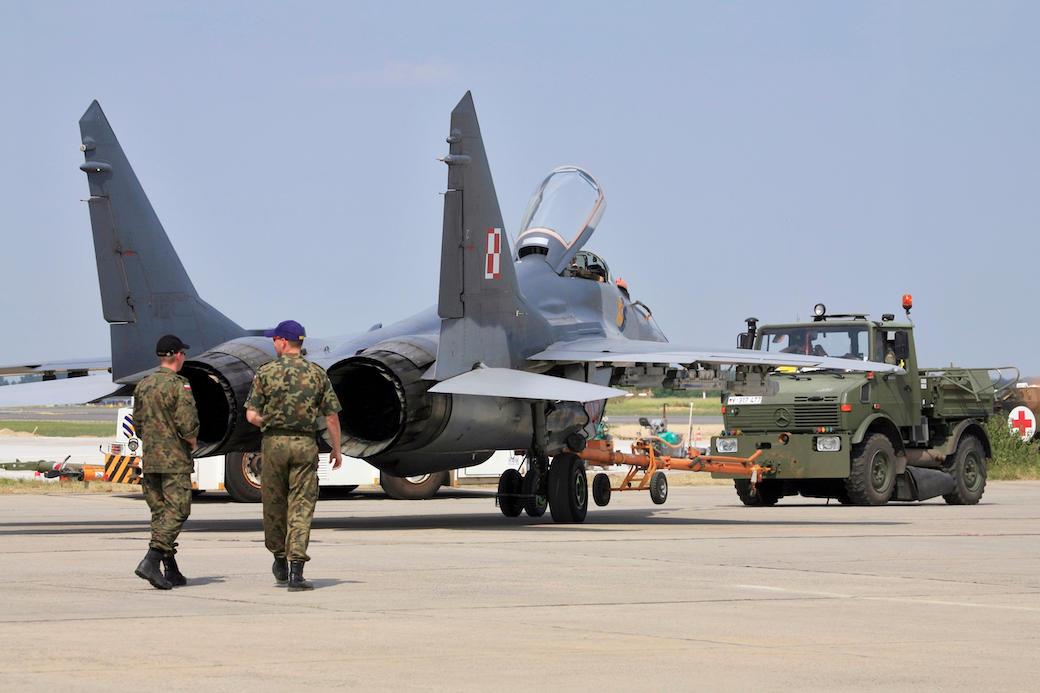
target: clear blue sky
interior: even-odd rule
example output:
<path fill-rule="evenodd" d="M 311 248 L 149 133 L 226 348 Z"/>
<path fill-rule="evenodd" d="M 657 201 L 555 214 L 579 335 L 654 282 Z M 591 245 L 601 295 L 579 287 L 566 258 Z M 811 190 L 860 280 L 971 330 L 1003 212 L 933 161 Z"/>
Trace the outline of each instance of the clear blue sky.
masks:
<path fill-rule="evenodd" d="M 528 197 L 544 173 L 562 162 L 583 165 L 601 179 L 609 208 L 591 245 L 655 312 L 673 342 L 730 347 L 749 314 L 769 321 L 805 317 L 817 300 L 837 311 L 897 312 L 901 293 L 915 294 L 919 352 L 927 364 L 1020 365 L 1026 373 L 1040 374 L 1037 289 L 1040 90 L 1040 4 L 1029 2 L 824 2 L 524 3 L 5 2 L 0 11 L 0 76 L 7 95 L 0 116 L 3 137 L 0 300 L 4 327 L 0 362 L 108 354 L 108 330 L 101 317 L 76 122 L 93 98 L 99 99 L 203 298 L 248 328 L 296 317 L 314 336 L 346 333 L 413 313 L 436 300 L 443 166 L 449 111 L 467 89 L 473 90 L 508 230 L 515 233 Z"/>

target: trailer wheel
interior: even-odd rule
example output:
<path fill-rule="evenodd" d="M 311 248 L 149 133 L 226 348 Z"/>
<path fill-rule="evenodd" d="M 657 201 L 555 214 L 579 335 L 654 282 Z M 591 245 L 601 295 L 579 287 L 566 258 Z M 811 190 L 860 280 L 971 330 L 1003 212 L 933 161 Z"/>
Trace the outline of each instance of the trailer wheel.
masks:
<path fill-rule="evenodd" d="M 969 435 L 961 438 L 951 462 L 944 464 L 942 469 L 953 477 L 955 482 L 954 491 L 943 496 L 947 504 L 960 505 L 970 505 L 978 503 L 984 492 L 987 479 L 986 461 L 983 448 L 977 437 Z"/>
<path fill-rule="evenodd" d="M 649 486 L 650 496 L 654 504 L 660 505 L 666 502 L 668 494 L 668 481 L 664 471 L 658 470 L 653 473 Z"/>
<path fill-rule="evenodd" d="M 596 474 L 593 479 L 592 490 L 593 499 L 597 506 L 604 507 L 608 505 L 610 501 L 612 492 L 610 479 L 607 474 L 602 472 Z"/>
<path fill-rule="evenodd" d="M 735 490 L 740 500 L 745 506 L 756 507 L 768 507 L 775 506 L 781 497 L 779 485 L 772 481 L 766 480 L 758 482 L 753 495 L 750 479 L 734 479 Z"/>
<path fill-rule="evenodd" d="M 587 515 L 588 486 L 584 462 L 572 453 L 561 453 L 552 460 L 549 471 L 549 506 L 554 521 L 558 523 L 582 523 Z"/>
<path fill-rule="evenodd" d="M 261 501 L 261 477 L 262 457 L 260 452 L 234 452 L 226 455 L 225 460 L 224 487 L 231 499 L 237 502 L 248 503 L 257 503 Z"/>
<path fill-rule="evenodd" d="M 498 484 L 498 493 L 497 497 L 499 508 L 504 516 L 514 518 L 520 515 L 524 508 L 524 501 L 518 497 L 522 492 L 523 480 L 518 470 L 514 468 L 506 469 L 501 475 Z"/>
<path fill-rule="evenodd" d="M 448 483 L 448 472 L 439 472 L 416 476 L 406 477 L 399 477 L 380 472 L 380 485 L 389 497 L 399 500 L 422 500 L 432 498 L 443 484 Z"/>
<path fill-rule="evenodd" d="M 859 505 L 884 505 L 889 501 L 895 488 L 896 475 L 895 471 L 896 455 L 891 441 L 885 434 L 873 433 L 863 443 L 853 448 L 850 469 L 850 475 L 845 481 L 845 489 L 852 504 Z"/>

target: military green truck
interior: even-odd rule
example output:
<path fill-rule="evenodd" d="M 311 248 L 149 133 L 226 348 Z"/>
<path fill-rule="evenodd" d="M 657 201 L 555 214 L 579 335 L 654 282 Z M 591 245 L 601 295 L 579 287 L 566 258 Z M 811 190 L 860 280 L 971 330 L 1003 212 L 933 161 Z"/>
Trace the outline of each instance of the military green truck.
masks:
<path fill-rule="evenodd" d="M 993 413 L 998 390 L 1017 381 L 1016 368 L 919 368 L 910 318 L 911 297 L 903 296 L 907 319 L 897 321 L 892 313 L 873 321 L 865 314 L 828 315 L 824 304 L 816 304 L 812 321 L 759 326 L 753 317 L 737 340 L 740 347 L 758 350 L 853 359 L 899 365 L 901 373 L 854 372 L 823 369 L 778 369 L 739 367 L 723 396 L 724 431 L 711 439 L 712 453 L 751 459 L 763 468 L 760 478 L 747 479 L 718 473 L 713 476 L 734 479 L 737 493 L 744 505 L 771 506 L 787 495 L 836 499 L 843 504 L 880 505 L 893 501 L 917 501 L 940 496 L 949 504 L 976 504 L 984 493 L 991 446 L 982 423 Z"/>

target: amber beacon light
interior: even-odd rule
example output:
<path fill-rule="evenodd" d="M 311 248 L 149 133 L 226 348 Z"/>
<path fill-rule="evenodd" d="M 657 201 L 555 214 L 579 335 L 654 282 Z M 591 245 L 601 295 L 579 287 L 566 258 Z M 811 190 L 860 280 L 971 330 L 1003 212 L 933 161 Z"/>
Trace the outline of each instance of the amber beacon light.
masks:
<path fill-rule="evenodd" d="M 913 299 L 911 294 L 904 294 L 902 297 L 902 306 L 908 317 L 913 305 Z"/>

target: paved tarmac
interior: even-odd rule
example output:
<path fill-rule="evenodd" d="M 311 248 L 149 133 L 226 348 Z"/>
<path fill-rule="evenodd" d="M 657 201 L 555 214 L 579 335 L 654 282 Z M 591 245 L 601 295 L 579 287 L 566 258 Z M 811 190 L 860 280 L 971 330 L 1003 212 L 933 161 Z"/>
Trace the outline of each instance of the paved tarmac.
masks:
<path fill-rule="evenodd" d="M 398 502 L 369 497 L 320 502 L 307 573 L 319 587 L 313 593 L 289 593 L 273 585 L 256 507 L 200 498 L 181 542 L 181 565 L 191 584 L 168 593 L 154 590 L 131 573 L 146 547 L 146 509 L 139 496 L 0 496 L 0 572 L 5 584 L 0 617 L 0 688 L 7 690 L 302 690 L 306 689 L 431 690 L 1036 690 L 1040 657 L 1040 482 L 992 483 L 979 507 L 952 507 L 939 502 L 863 509 L 786 500 L 774 509 L 740 507 L 729 487 L 673 487 L 668 504 L 656 507 L 640 494 L 626 494 L 606 509 L 593 509 L 585 525 L 559 526 L 548 520 L 509 520 L 500 516 L 489 498 L 463 493 L 424 502 Z"/>

